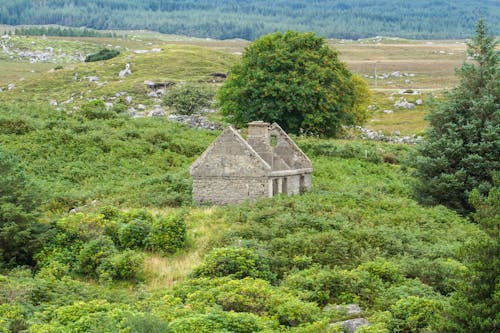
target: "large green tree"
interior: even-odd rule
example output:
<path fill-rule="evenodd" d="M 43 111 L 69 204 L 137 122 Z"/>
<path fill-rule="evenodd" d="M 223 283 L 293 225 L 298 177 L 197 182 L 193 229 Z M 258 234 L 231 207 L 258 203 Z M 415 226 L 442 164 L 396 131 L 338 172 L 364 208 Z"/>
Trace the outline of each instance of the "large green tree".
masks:
<path fill-rule="evenodd" d="M 242 126 L 251 121 L 260 120 L 278 123 L 285 130 L 292 133 L 303 132 L 323 136 L 332 137 L 338 135 L 342 125 L 353 125 L 364 119 L 366 110 L 363 106 L 367 103 L 369 93 L 365 81 L 353 77 L 345 64 L 338 59 L 338 53 L 326 45 L 325 40 L 312 33 L 301 33 L 290 31 L 284 33 L 279 32 L 267 35 L 255 41 L 246 48 L 242 60 L 231 68 L 228 78 L 217 94 L 217 98 L 223 113 L 231 123 Z"/>
<path fill-rule="evenodd" d="M 460 84 L 445 96 L 443 101 L 436 104 L 428 117 L 430 124 L 426 141 L 419 147 L 415 164 L 418 181 L 416 192 L 419 199 L 425 204 L 442 204 L 463 213 L 473 210 L 468 199 L 470 192 L 475 188 L 484 195 L 488 194 L 493 182 L 492 173 L 500 167 L 500 86 L 498 52 L 494 51 L 498 41 L 493 37 L 489 36 L 482 18 L 477 24 L 475 37 L 468 43 L 468 53 L 470 61 L 464 64 L 457 72 L 461 79 Z"/>

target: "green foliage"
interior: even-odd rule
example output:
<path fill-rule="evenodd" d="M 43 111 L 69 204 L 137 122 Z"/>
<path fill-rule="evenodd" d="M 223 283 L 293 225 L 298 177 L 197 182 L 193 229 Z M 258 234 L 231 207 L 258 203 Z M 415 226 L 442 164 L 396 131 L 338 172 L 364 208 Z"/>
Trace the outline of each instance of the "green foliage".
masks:
<path fill-rule="evenodd" d="M 453 296 L 448 314 L 453 319 L 447 325 L 447 330 L 458 332 L 489 331 L 493 332 L 497 329 L 500 322 L 500 260 L 499 256 L 500 250 L 499 236 L 500 224 L 500 189 L 497 184 L 491 190 L 488 197 L 480 196 L 477 191 L 471 195 L 472 203 L 476 211 L 473 215 L 474 221 L 480 225 L 486 233 L 486 237 L 476 239 L 463 247 L 462 254 L 466 265 L 470 272 L 469 276 L 462 280 L 457 291 Z"/>
<path fill-rule="evenodd" d="M 172 333 L 186 333 L 197 332 L 202 333 L 223 332 L 246 333 L 261 332 L 267 326 L 265 321 L 255 315 L 247 313 L 240 313 L 216 311 L 213 311 L 205 314 L 198 314 L 187 317 L 179 318 L 171 322 L 169 327 Z"/>
<path fill-rule="evenodd" d="M 37 263 L 44 275 L 59 278 L 66 274 L 76 274 L 88 276 L 98 279 L 102 282 L 107 282 L 119 280 L 138 280 L 142 274 L 143 260 L 143 254 L 134 250 L 144 250 L 148 249 L 165 253 L 172 253 L 184 247 L 186 238 L 186 226 L 182 215 L 170 215 L 166 217 L 155 217 L 146 209 L 131 210 L 127 212 L 123 212 L 111 207 L 104 207 L 101 213 L 74 213 L 61 218 L 55 222 L 57 233 L 36 257 Z"/>
<path fill-rule="evenodd" d="M 152 226 L 154 219 L 151 213 L 145 210 L 139 210 L 126 213 L 124 213 L 119 224 L 117 235 L 120 247 L 125 248 L 136 249 L 145 248 L 147 244 L 147 240 L 152 228 Z"/>
<path fill-rule="evenodd" d="M 365 271 L 359 270 L 349 270 L 320 268 L 316 267 L 291 274 L 285 278 L 283 285 L 293 290 L 299 291 L 302 298 L 309 301 L 313 301 L 321 305 L 325 305 L 331 303 L 360 303 L 364 305 L 371 305 L 379 292 L 383 289 L 382 281 L 377 277 L 372 276 Z"/>
<path fill-rule="evenodd" d="M 420 201 L 426 204 L 442 204 L 463 213 L 470 212 L 472 208 L 467 200 L 471 191 L 476 188 L 483 194 L 487 194 L 493 183 L 492 172 L 500 169 L 500 163 L 498 157 L 498 146 L 500 138 L 500 87 L 498 54 L 495 50 L 496 41 L 493 36 L 488 36 L 483 20 L 477 23 L 476 35 L 468 45 L 468 52 L 477 64 L 465 63 L 458 72 L 461 77 L 461 83 L 445 96 L 444 101 L 435 105 L 428 117 L 430 124 L 426 141 L 419 146 L 417 156 L 414 164 L 418 181 L 416 188 L 416 193 Z"/>
<path fill-rule="evenodd" d="M 391 307 L 392 319 L 389 326 L 390 331 L 395 333 L 400 332 L 416 333 L 431 330 L 437 319 L 437 314 L 441 307 L 440 303 L 434 300 L 433 300 L 411 296 L 401 300 Z"/>
<path fill-rule="evenodd" d="M 185 115 L 190 115 L 198 113 L 203 109 L 211 106 L 215 93 L 213 88 L 206 86 L 190 84 L 181 84 L 168 89 L 163 100 L 164 104 L 170 107 L 173 107 L 177 113 Z"/>
<path fill-rule="evenodd" d="M 261 278 L 269 281 L 273 280 L 274 277 L 270 270 L 268 260 L 251 249 L 245 248 L 219 248 L 221 249 L 216 249 L 207 254 L 202 264 L 193 271 L 192 275 L 195 277 L 221 277 L 228 276 L 236 278 L 242 278 L 246 277 Z"/>
<path fill-rule="evenodd" d="M 4 263 L 10 266 L 29 264 L 33 264 L 32 256 L 41 246 L 47 228 L 38 222 L 37 218 L 38 214 L 38 207 L 40 203 L 40 193 L 36 185 L 25 175 L 18 162 L 12 155 L 0 149 L 0 263 Z"/>
<path fill-rule="evenodd" d="M 25 311 L 20 305 L 16 304 L 12 305 L 8 304 L 0 304 L 0 333 L 21 332 L 27 328 Z"/>
<path fill-rule="evenodd" d="M 112 240 L 106 237 L 102 237 L 97 239 L 89 241 L 89 242 L 83 245 L 77 258 L 79 267 L 78 266 L 78 271 L 83 274 L 94 276 L 97 272 L 98 267 L 108 258 L 115 254 L 117 251 Z"/>
<path fill-rule="evenodd" d="M 144 258 L 143 254 L 137 252 L 132 250 L 125 250 L 125 251 L 103 258 L 101 264 L 95 269 L 100 281 L 132 280 L 137 279 L 141 275 Z"/>
<path fill-rule="evenodd" d="M 108 110 L 105 104 L 102 100 L 93 100 L 82 105 L 80 109 L 80 114 L 86 118 L 90 120 L 99 119 L 109 119 L 115 117 L 116 113 L 112 110 Z"/>
<path fill-rule="evenodd" d="M 246 48 L 241 62 L 233 66 L 225 83 L 219 90 L 217 96 L 222 112 L 230 122 L 243 127 L 250 121 L 259 120 L 278 123 L 286 131 L 292 133 L 309 133 L 322 136 L 335 137 L 340 131 L 342 125 L 351 125 L 364 119 L 362 105 L 366 104 L 367 96 L 358 94 L 366 94 L 368 90 L 360 77 L 354 81 L 345 64 L 339 60 L 337 52 L 327 46 L 324 39 L 316 37 L 314 33 L 301 33 L 290 31 L 283 33 L 274 33 L 263 37 L 255 41 Z"/>
<path fill-rule="evenodd" d="M 148 244 L 149 248 L 155 251 L 166 253 L 174 253 L 185 246 L 186 242 L 186 226 L 183 215 L 177 215 L 173 214 L 166 217 L 161 217 L 154 220 L 151 231 L 148 237 Z"/>
<path fill-rule="evenodd" d="M 88 55 L 85 59 L 85 62 L 93 62 L 111 59 L 116 57 L 121 53 L 117 50 L 112 50 L 104 48 L 105 49 L 102 49 L 96 53 Z"/>
<path fill-rule="evenodd" d="M 0 117 L 0 134 L 9 134 L 22 135 L 30 132 L 34 129 L 32 125 L 28 119 L 24 118 L 6 118 Z"/>
<path fill-rule="evenodd" d="M 205 131 L 194 131 L 165 119 L 151 118 L 131 119 L 127 117 L 116 117 L 115 110 L 106 111 L 101 101 L 89 102 L 89 117 L 93 118 L 95 109 L 98 119 L 90 120 L 77 111 L 70 115 L 56 111 L 52 108 L 33 105 L 23 106 L 7 103 L 0 103 L 0 119 L 7 119 L 9 123 L 23 123 L 22 135 L 13 134 L 10 127 L 5 132 L 0 128 L 0 141 L 2 149 L 15 152 L 17 157 L 30 167 L 25 169 L 26 178 L 35 180 L 44 193 L 44 209 L 60 213 L 88 204 L 97 198 L 100 204 L 131 208 L 144 207 L 175 207 L 191 204 L 191 182 L 187 171 L 188 167 L 213 139 L 216 134 Z M 104 119 L 100 118 L 101 112 L 105 114 Z"/>

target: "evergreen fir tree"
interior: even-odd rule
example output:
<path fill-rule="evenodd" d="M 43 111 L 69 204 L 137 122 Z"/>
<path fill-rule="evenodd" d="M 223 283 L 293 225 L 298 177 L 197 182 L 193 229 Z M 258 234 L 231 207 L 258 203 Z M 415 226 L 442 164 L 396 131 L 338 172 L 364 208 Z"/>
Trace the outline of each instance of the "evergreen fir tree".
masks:
<path fill-rule="evenodd" d="M 493 172 L 500 168 L 500 81 L 498 67 L 498 54 L 495 50 L 498 41 L 488 34 L 482 18 L 477 24 L 475 37 L 468 43 L 468 53 L 470 62 L 464 64 L 456 73 L 462 78 L 460 84 L 445 96 L 444 100 L 436 104 L 428 117 L 430 124 L 426 141 L 418 149 L 418 155 L 415 162 L 416 174 L 419 181 L 416 187 L 416 195 L 423 204 L 442 204 L 461 213 L 466 213 L 474 210 L 469 203 L 468 196 L 473 189 L 477 189 L 482 195 L 487 195 L 493 183 Z"/>

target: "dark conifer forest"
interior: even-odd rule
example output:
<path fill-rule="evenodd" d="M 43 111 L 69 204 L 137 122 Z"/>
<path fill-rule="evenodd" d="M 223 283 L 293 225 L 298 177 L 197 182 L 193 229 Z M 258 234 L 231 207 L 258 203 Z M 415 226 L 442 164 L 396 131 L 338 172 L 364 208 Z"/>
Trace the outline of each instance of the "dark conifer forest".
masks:
<path fill-rule="evenodd" d="M 370 1 L 366 0 L 279 0 L 275 1 L 255 0 L 251 1 L 233 0 L 148 0 L 141 1 L 127 0 L 8 0 L 0 1 L 0 24 L 18 25 L 27 24 L 43 25 L 50 24 L 98 29 L 145 29 L 165 33 L 221 39 L 240 38 L 251 40 L 271 32 L 291 29 L 299 31 L 314 31 L 323 36 L 334 38 L 356 39 L 377 36 L 393 36 L 416 39 L 443 39 L 464 38 L 468 36 L 478 18 L 482 15 L 491 25 L 492 34 L 500 34 L 500 2 L 493 0 L 470 1 L 420 0 L 411 1 L 397 0 Z"/>

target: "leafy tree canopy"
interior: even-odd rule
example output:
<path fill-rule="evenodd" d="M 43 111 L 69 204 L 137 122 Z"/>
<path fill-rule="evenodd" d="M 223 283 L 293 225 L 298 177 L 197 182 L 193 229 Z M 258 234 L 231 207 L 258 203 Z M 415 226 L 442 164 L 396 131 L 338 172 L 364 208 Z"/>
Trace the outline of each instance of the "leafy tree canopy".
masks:
<path fill-rule="evenodd" d="M 427 141 L 418 148 L 419 155 L 415 161 L 416 175 L 419 180 L 416 190 L 417 195 L 422 202 L 428 204 L 442 204 L 463 213 L 473 210 L 468 199 L 470 192 L 476 188 L 483 195 L 488 194 L 493 182 L 493 172 L 500 167 L 499 153 L 500 137 L 500 86 L 498 54 L 495 50 L 498 41 L 488 34 L 482 18 L 477 24 L 475 37 L 468 43 L 468 53 L 472 62 L 464 64 L 457 72 L 461 79 L 460 84 L 445 96 L 444 101 L 435 105 L 428 118 L 430 125 L 427 135 Z"/>
<path fill-rule="evenodd" d="M 338 59 L 338 53 L 327 46 L 324 39 L 317 36 L 313 33 L 301 33 L 289 31 L 285 33 L 276 32 L 258 39 L 246 48 L 242 61 L 232 67 L 227 80 L 218 93 L 218 101 L 224 114 L 231 123 L 242 126 L 251 121 L 260 120 L 279 123 L 284 130 L 293 133 L 303 132 L 332 138 L 339 133 L 342 125 L 350 125 L 358 123 L 364 119 L 365 108 L 360 107 L 368 101 L 368 90 L 363 79 L 353 77 L 345 64 Z"/>

